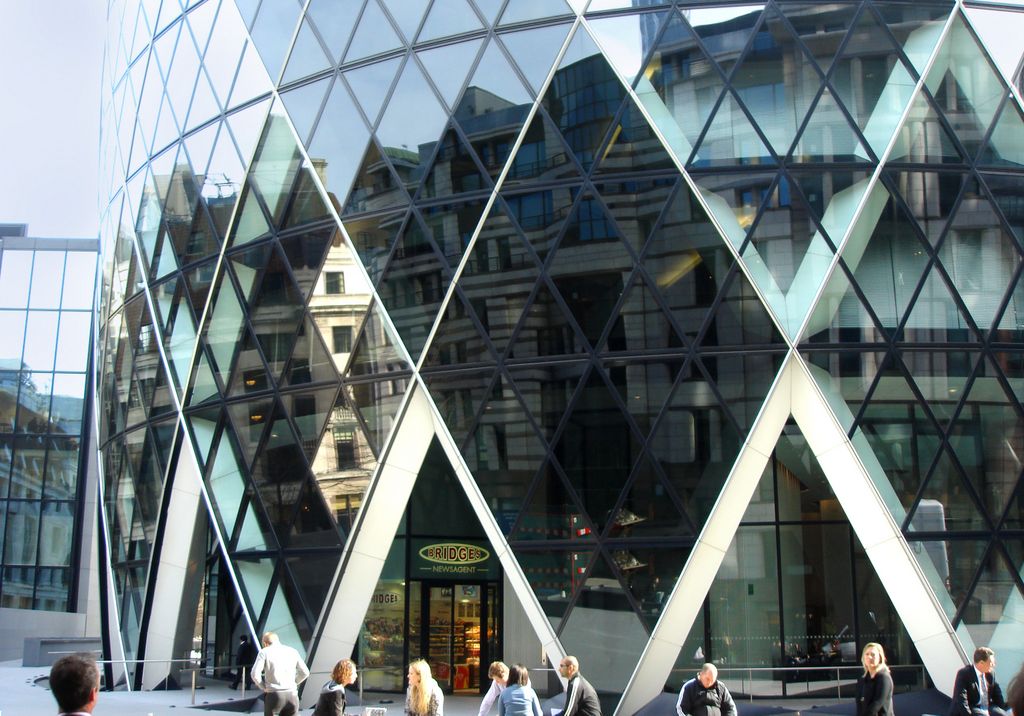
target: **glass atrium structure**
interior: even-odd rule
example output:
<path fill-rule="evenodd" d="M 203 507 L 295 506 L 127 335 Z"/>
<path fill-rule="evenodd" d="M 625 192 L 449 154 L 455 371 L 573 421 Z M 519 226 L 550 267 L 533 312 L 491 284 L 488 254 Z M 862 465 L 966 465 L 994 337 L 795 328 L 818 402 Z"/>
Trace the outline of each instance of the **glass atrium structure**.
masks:
<path fill-rule="evenodd" d="M 209 665 L 229 665 L 237 633 L 272 629 L 307 653 L 315 672 L 355 653 L 369 686 L 400 691 L 406 661 L 425 655 L 448 691 L 479 692 L 488 661 L 584 655 L 583 671 L 620 713 L 633 713 L 666 688 L 675 690 L 701 660 L 758 671 L 759 693 L 788 693 L 792 665 L 856 665 L 863 644 L 879 640 L 910 685 L 947 685 L 976 645 L 991 645 L 1012 669 L 1024 659 L 1022 349 L 1024 345 L 1024 120 L 1019 69 L 1024 15 L 1011 5 L 941 1 L 708 3 L 643 0 L 364 0 L 344 6 L 325 0 L 111 1 L 105 70 L 103 272 L 97 369 L 109 647 L 134 685 L 152 687 L 168 673 L 130 660 L 178 657 L 199 636 Z"/>

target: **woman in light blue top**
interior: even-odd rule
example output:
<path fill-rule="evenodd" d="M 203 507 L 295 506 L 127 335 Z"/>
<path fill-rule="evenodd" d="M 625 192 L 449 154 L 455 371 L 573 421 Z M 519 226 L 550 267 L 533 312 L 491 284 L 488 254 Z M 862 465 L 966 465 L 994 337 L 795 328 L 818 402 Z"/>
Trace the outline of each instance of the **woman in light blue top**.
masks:
<path fill-rule="evenodd" d="M 500 694 L 499 703 L 501 716 L 543 716 L 538 696 L 529 684 L 529 677 L 527 668 L 521 664 L 516 664 L 509 669 L 506 689 Z"/>

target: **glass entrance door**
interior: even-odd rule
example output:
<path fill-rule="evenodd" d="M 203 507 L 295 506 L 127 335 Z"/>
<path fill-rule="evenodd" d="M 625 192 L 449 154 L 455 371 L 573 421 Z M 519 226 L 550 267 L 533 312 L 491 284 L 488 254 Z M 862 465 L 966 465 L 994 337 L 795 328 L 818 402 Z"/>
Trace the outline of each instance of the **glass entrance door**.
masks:
<path fill-rule="evenodd" d="M 442 584 L 413 582 L 411 592 L 422 594 L 422 629 L 410 631 L 410 645 L 413 650 L 417 637 L 421 640 L 421 652 L 430 665 L 432 674 L 446 692 L 479 694 L 482 687 L 481 662 L 487 663 L 488 654 L 497 652 L 495 636 L 497 616 L 496 584 Z M 410 597 L 410 604 L 416 604 L 416 600 Z"/>

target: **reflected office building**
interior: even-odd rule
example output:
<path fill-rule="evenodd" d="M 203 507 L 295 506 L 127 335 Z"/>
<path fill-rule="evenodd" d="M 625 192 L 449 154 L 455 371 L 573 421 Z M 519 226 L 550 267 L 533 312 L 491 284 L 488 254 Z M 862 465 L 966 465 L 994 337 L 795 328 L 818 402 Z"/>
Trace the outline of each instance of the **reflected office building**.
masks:
<path fill-rule="evenodd" d="M 1024 14 L 1006 7 L 964 2 L 696 3 L 614 0 L 363 1 L 344 11 L 328 0 L 262 2 L 112 3 L 105 67 L 103 257 L 97 378 L 106 648 L 123 663 L 109 677 L 148 689 L 169 676 L 166 664 L 200 642 L 209 672 L 231 665 L 238 634 L 275 630 L 321 673 L 351 654 L 366 689 L 401 692 L 408 661 L 425 657 L 446 692 L 482 694 L 493 659 L 545 668 L 574 653 L 612 711 L 629 715 L 712 660 L 736 692 L 758 696 L 814 694 L 839 666 L 852 680 L 864 643 L 883 643 L 900 689 L 948 685 L 977 645 L 991 645 L 1008 671 L 1024 660 L 1024 499 L 1019 492 L 1024 456 L 1024 128 L 1018 70 Z M 553 694 L 562 687 L 550 672 L 536 671 L 533 682 Z"/>

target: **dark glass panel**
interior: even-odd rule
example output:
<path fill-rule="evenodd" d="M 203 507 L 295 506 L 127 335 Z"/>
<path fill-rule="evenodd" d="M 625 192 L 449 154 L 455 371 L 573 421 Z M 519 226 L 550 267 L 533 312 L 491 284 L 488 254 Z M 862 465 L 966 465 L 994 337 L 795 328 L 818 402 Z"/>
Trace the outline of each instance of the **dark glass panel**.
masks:
<path fill-rule="evenodd" d="M 464 42 L 449 44 L 418 51 L 416 55 L 423 65 L 429 78 L 448 107 L 453 107 L 466 79 L 463 69 L 467 72 L 472 66 L 482 44 L 483 39 L 472 39 Z"/>
<path fill-rule="evenodd" d="M 42 506 L 40 532 L 41 540 L 37 564 L 41 566 L 54 567 L 66 567 L 71 565 L 74 542 L 75 502 L 62 502 L 44 501 Z"/>
<path fill-rule="evenodd" d="M 308 230 L 300 234 L 281 238 L 280 243 L 293 276 L 297 283 L 303 304 L 307 301 L 316 283 L 324 260 L 331 246 L 342 242 L 342 237 L 333 224 L 316 230 Z"/>
<path fill-rule="evenodd" d="M 921 492 L 921 499 L 909 520 L 909 532 L 930 532 L 978 530 L 988 529 L 991 524 L 986 518 L 967 488 L 959 465 L 952 459 L 947 451 L 942 451 Z"/>
<path fill-rule="evenodd" d="M 15 448 L 13 456 L 13 470 L 11 475 L 9 496 L 13 498 L 39 499 L 42 495 L 46 439 L 41 436 L 20 436 L 15 438 Z"/>
<path fill-rule="evenodd" d="M 296 332 L 302 320 L 305 299 L 293 282 L 288 269 L 288 263 L 279 250 L 275 250 L 269 260 L 250 314 L 253 328 L 271 372 L 275 377 L 279 375 L 292 350 Z"/>
<path fill-rule="evenodd" d="M 339 80 L 335 81 L 311 140 L 307 145 L 310 159 L 328 194 L 328 201 L 341 213 L 356 173 L 359 169 L 360 156 L 369 134 L 358 110 L 343 82 Z"/>
<path fill-rule="evenodd" d="M 456 268 L 461 260 L 464 252 L 482 217 L 486 202 L 483 198 L 463 202 L 429 206 L 422 209 L 422 216 L 431 237 L 452 270 Z"/>
<path fill-rule="evenodd" d="M 713 355 L 703 354 L 700 359 L 706 371 L 718 387 L 724 401 L 743 432 L 749 432 L 756 418 L 782 364 L 784 353 L 755 353 L 749 352 L 742 355 L 730 354 Z"/>
<path fill-rule="evenodd" d="M 343 222 L 362 263 L 368 272 L 371 282 L 376 283 L 383 271 L 391 252 L 396 237 L 408 215 L 405 210 L 401 209 L 382 214 L 375 214 L 369 217 L 350 220 Z"/>
<path fill-rule="evenodd" d="M 625 239 L 635 253 L 639 253 L 659 218 L 666 201 L 672 194 L 675 180 L 670 178 L 642 180 L 603 181 L 595 186 L 618 230 L 619 235 Z"/>
<path fill-rule="evenodd" d="M 71 581 L 71 574 L 69 569 L 55 568 L 41 568 L 36 571 L 36 586 L 35 597 L 32 608 L 36 610 L 55 611 L 67 611 L 68 597 Z"/>
<path fill-rule="evenodd" d="M 987 540 L 960 539 L 962 540 L 945 540 L 911 541 L 912 548 L 926 575 L 928 575 L 933 587 L 940 590 L 944 587 L 948 595 L 947 599 L 940 591 L 940 601 L 950 621 L 966 602 L 969 588 L 976 578 L 979 568 L 985 561 L 985 555 L 989 544 Z"/>
<path fill-rule="evenodd" d="M 563 185 L 556 189 L 544 189 L 527 193 L 510 194 L 504 196 L 509 214 L 517 223 L 542 262 L 546 260 L 549 252 L 555 244 L 572 209 L 579 187 Z"/>
<path fill-rule="evenodd" d="M 450 125 L 442 139 L 419 191 L 418 200 L 444 197 L 489 189 L 491 185 L 478 167 L 471 151 L 462 140 L 459 133 Z"/>
<path fill-rule="evenodd" d="M 949 437 L 950 445 L 966 475 L 986 506 L 991 520 L 997 524 L 1017 485 L 1021 470 L 1019 456 L 1024 449 L 1024 419 L 1019 414 L 1017 405 L 1008 398 L 1002 387 L 998 370 L 986 358 L 980 365 L 964 404 L 950 430 Z"/>
<path fill-rule="evenodd" d="M 222 381 L 227 382 L 244 324 L 243 310 L 237 299 L 233 285 L 226 273 L 222 273 L 213 299 L 214 303 L 205 328 L 205 338 L 213 359 L 213 367 L 219 374 Z"/>
<path fill-rule="evenodd" d="M 605 366 L 606 373 L 612 381 L 614 388 L 642 434 L 646 436 L 662 409 L 665 401 L 683 364 L 684 357 L 678 356 L 670 359 L 643 361 L 638 360 L 606 361 Z"/>
<path fill-rule="evenodd" d="M 964 159 L 946 125 L 942 123 L 938 112 L 926 91 L 922 90 L 920 94 L 916 95 L 897 136 L 889 156 L 888 162 L 926 163 L 938 165 L 963 163 Z"/>
<path fill-rule="evenodd" d="M 542 104 L 585 170 L 589 172 L 598 156 L 599 149 L 627 93 L 606 59 L 582 27 L 576 33 L 542 100 Z"/>
<path fill-rule="evenodd" d="M 282 224 L 282 229 L 287 230 L 330 219 L 328 208 L 321 197 L 320 192 L 313 181 L 312 174 L 309 170 L 302 170 L 292 192 L 288 209 Z"/>
<path fill-rule="evenodd" d="M 738 453 L 741 440 L 726 411 L 718 404 L 711 387 L 702 374 L 691 366 L 686 368 L 657 427 L 652 434 L 648 450 L 669 480 L 697 529 L 702 527 L 720 491 Z"/>
<path fill-rule="evenodd" d="M 291 418 L 298 432 L 299 441 L 308 460 L 312 461 L 317 452 L 325 423 L 335 405 L 338 390 L 335 386 L 314 391 L 286 394 L 281 396 L 286 412 Z"/>
<path fill-rule="evenodd" d="M 284 546 L 293 548 L 328 547 L 340 546 L 339 534 L 331 517 L 331 513 L 318 488 L 315 480 L 307 479 L 298 498 L 293 523 Z M 266 490 L 261 490 L 266 505 Z M 325 579 L 324 590 L 330 586 Z M 309 605 L 314 609 L 321 605 Z"/>
<path fill-rule="evenodd" d="M 569 159 L 569 153 L 556 127 L 543 111 L 538 111 L 526 130 L 521 143 L 512 161 L 502 187 L 512 188 L 530 184 L 533 180 L 544 181 L 576 179 L 580 176 L 577 165 Z M 478 150 L 483 146 L 485 154 L 480 155 L 483 160 L 493 162 L 499 161 L 504 162 L 509 148 L 502 146 L 498 155 L 484 145 L 478 145 Z"/>
<path fill-rule="evenodd" d="M 607 538 L 641 540 L 694 535 L 691 522 L 679 509 L 674 500 L 671 489 L 661 479 L 648 458 L 643 458 L 634 472 L 633 482 L 625 492 L 609 523 L 607 530 Z M 652 615 L 659 612 L 663 599 L 657 598 L 653 604 L 641 606 Z M 675 578 L 662 584 L 665 590 L 670 590 Z M 684 560 L 680 560 L 678 567 L 681 569 Z"/>
<path fill-rule="evenodd" d="M 671 320 L 661 307 L 654 293 L 648 286 L 644 275 L 638 272 L 633 278 L 632 285 L 628 287 L 623 298 L 619 315 L 612 321 L 607 341 L 597 348 L 603 352 L 659 350 L 667 350 L 678 349 L 685 344 L 672 326 Z"/>
<path fill-rule="evenodd" d="M 545 440 L 550 441 L 554 439 L 560 424 L 586 370 L 586 364 L 578 362 L 544 365 L 527 365 L 510 367 L 509 372 L 524 402 L 526 408 L 539 428 Z"/>
<path fill-rule="evenodd" d="M 216 258 L 211 260 L 192 269 L 182 273 L 194 313 L 198 316 L 202 314 L 207 302 L 214 277 L 216 265 Z"/>
<path fill-rule="evenodd" d="M 624 108 L 609 138 L 609 143 L 598 156 L 598 165 L 594 171 L 595 177 L 622 172 L 657 171 L 673 171 L 676 166 L 656 135 L 631 98 L 626 97 Z"/>
<path fill-rule="evenodd" d="M 561 623 L 569 602 L 586 577 L 587 567 L 593 556 L 592 545 L 589 549 L 530 551 L 522 549 L 516 550 L 516 557 L 542 609 L 551 622 L 553 628 L 557 628 Z"/>
<path fill-rule="evenodd" d="M 241 450 L 245 458 L 245 465 L 251 464 L 266 427 L 270 419 L 270 412 L 273 408 L 273 400 L 268 398 L 246 402 L 231 404 L 227 406 Z"/>
<path fill-rule="evenodd" d="M 264 508 L 280 543 L 285 544 L 292 534 L 292 523 L 299 505 L 303 505 L 304 493 L 308 469 L 301 450 L 283 412 L 278 407 L 270 421 L 270 429 L 265 443 L 261 448 L 253 465 L 252 474 L 253 483 L 260 496 Z"/>
<path fill-rule="evenodd" d="M 380 454 L 391 431 L 395 418 L 408 386 L 408 375 L 394 374 L 387 379 L 374 382 L 356 383 L 346 383 L 345 388 L 348 401 L 361 416 L 368 430 L 367 438 L 377 454 Z"/>
<path fill-rule="evenodd" d="M 918 402 L 897 361 L 891 360 L 882 365 L 876 386 L 857 424 L 859 437 L 864 437 L 872 450 L 868 462 L 877 462 L 886 475 L 892 488 L 903 507 L 908 510 L 913 503 L 924 479 L 932 465 L 939 447 L 940 431 L 930 416 Z M 894 518 L 901 522 L 903 515 L 895 514 Z"/>
<path fill-rule="evenodd" d="M 368 312 L 348 366 L 348 376 L 361 376 L 407 370 L 408 366 L 395 347 L 390 328 L 384 321 L 377 306 L 373 306 Z"/>
<path fill-rule="evenodd" d="M 522 506 L 532 481 L 545 456 L 545 445 L 538 437 L 525 409 L 518 399 L 510 381 L 501 375 L 490 391 L 476 428 L 462 449 L 463 456 L 503 533 L 509 533 Z"/>
<path fill-rule="evenodd" d="M 433 373 L 424 373 L 423 377 L 442 419 L 447 426 L 457 446 L 461 447 L 476 422 L 476 416 L 487 396 L 493 374 L 493 370 L 477 371 L 468 371 Z"/>
<path fill-rule="evenodd" d="M 932 413 L 944 429 L 952 418 L 963 396 L 968 381 L 973 373 L 979 356 L 975 352 L 949 350 L 943 351 L 925 351 L 903 350 L 899 355 Z"/>
<path fill-rule="evenodd" d="M 147 535 L 147 541 L 151 543 L 157 526 L 163 489 L 163 480 L 164 470 L 157 452 L 154 448 L 149 428 L 143 428 L 127 434 L 125 439 L 127 464 L 126 474 L 130 474 L 134 478 L 136 499 Z"/>
<path fill-rule="evenodd" d="M 239 397 L 243 395 L 265 391 L 272 386 L 272 382 L 259 351 L 258 343 L 249 330 L 245 330 L 238 347 L 238 354 L 231 380 L 229 384 L 227 393 L 229 397 Z"/>
<path fill-rule="evenodd" d="M 993 128 L 987 145 L 978 157 L 978 164 L 1010 169 L 1020 169 L 1024 164 L 1024 148 L 1020 139 L 1024 134 L 1024 115 L 1016 102 L 1011 98 L 1006 100 L 1001 113 Z"/>
<path fill-rule="evenodd" d="M 927 274 L 922 288 L 916 299 L 903 327 L 902 340 L 909 342 L 932 342 L 939 343 L 976 341 L 977 338 L 956 303 L 950 289 L 937 266 L 933 265 Z"/>
<path fill-rule="evenodd" d="M 77 498 L 79 449 L 80 441 L 78 437 L 55 437 L 50 438 L 46 458 L 45 487 L 45 497 L 59 499 L 72 500 Z M 5 469 L 10 460 L 9 453 L 6 461 L 0 454 L 0 472 L 3 476 L 0 480 L 0 494 L 6 494 L 6 474 Z"/>
<path fill-rule="evenodd" d="M 602 530 L 612 516 L 611 512 L 640 452 L 639 440 L 599 373 L 595 371 L 590 374 L 565 422 L 554 452 L 597 529 Z M 612 367 L 608 371 L 613 374 L 624 369 Z"/>
<path fill-rule="evenodd" d="M 488 324 L 487 304 L 481 300 L 474 308 L 469 307 L 457 291 L 452 297 L 441 315 L 439 324 L 424 361 L 424 366 L 438 366 L 472 364 L 494 362 L 495 358 L 477 327 L 477 320 L 481 323 L 486 331 Z"/>
<path fill-rule="evenodd" d="M 31 609 L 34 602 L 34 585 L 36 569 L 25 567 L 5 567 L 3 571 L 2 592 L 0 592 L 0 607 L 16 609 Z"/>
<path fill-rule="evenodd" d="M 975 181 L 968 181 L 965 191 L 939 253 L 943 267 L 978 328 L 985 334 L 992 328 L 1002 301 L 1021 262 L 1019 250 L 1011 235 L 1003 229 L 991 203 Z"/>
<path fill-rule="evenodd" d="M 483 529 L 437 438 L 432 440 L 416 479 L 415 486 L 410 497 L 408 511 L 410 516 L 409 533 L 418 536 L 438 536 L 486 539 Z"/>
<path fill-rule="evenodd" d="M 426 165 L 443 136 L 447 115 L 416 62 L 410 58 L 406 63 L 384 109 L 383 115 L 376 130 L 376 136 L 384 152 L 391 160 L 399 179 L 411 194 L 415 194 L 427 170 Z"/>
<path fill-rule="evenodd" d="M 765 345 L 772 344 L 781 345 L 784 340 L 744 274 L 734 267 L 731 279 L 727 278 L 722 281 L 725 285 L 718 308 L 705 331 L 701 340 L 703 349 L 736 345 Z"/>
<path fill-rule="evenodd" d="M 458 285 L 478 312 L 482 310 L 488 319 L 485 328 L 499 354 L 504 351 L 524 309 L 539 273 L 532 255 L 502 209 L 502 202 L 495 202 L 490 213 L 478 235 L 472 251 L 463 268 Z"/>
<path fill-rule="evenodd" d="M 319 383 L 337 380 L 337 366 L 334 359 L 323 345 L 320 329 L 307 317 L 300 325 L 290 362 L 280 381 L 281 385 L 290 385 L 294 386 L 309 383 Z"/>
<path fill-rule="evenodd" d="M 33 500 L 12 500 L 7 503 L 6 535 L 3 546 L 3 557 L 5 565 L 21 565 L 36 566 L 39 555 L 39 533 L 41 509 L 41 502 Z M 31 581 L 28 586 L 31 590 Z"/>
<path fill-rule="evenodd" d="M 508 357 L 515 358 L 576 354 L 585 352 L 585 341 L 576 331 L 568 316 L 546 282 L 541 282 L 530 305 L 524 313 L 517 333 Z"/>
<path fill-rule="evenodd" d="M 967 628 L 970 633 L 992 630 L 1002 636 L 1007 634 L 1007 629 L 998 627 L 1020 606 L 1021 598 L 1017 581 L 1010 577 L 1016 570 L 1016 566 L 1007 563 L 1006 558 L 997 544 L 993 544 L 981 564 L 977 581 L 968 600 L 961 608 L 959 619 L 959 626 Z"/>
<path fill-rule="evenodd" d="M 959 197 L 962 182 L 967 176 L 958 172 L 901 171 L 884 173 L 889 191 L 901 197 L 921 230 L 932 246 L 937 246 Z M 964 216 L 963 225 L 971 225 L 972 221 Z M 975 189 L 973 202 L 979 198 Z"/>
<path fill-rule="evenodd" d="M 336 553 L 328 555 L 306 555 L 286 557 L 286 564 L 295 582 L 295 594 L 291 595 L 289 590 L 289 604 L 296 604 L 292 608 L 293 614 L 302 605 L 315 623 L 306 623 L 304 619 L 296 619 L 297 627 L 301 622 L 300 635 L 304 644 L 310 644 L 313 636 L 313 628 L 323 606 L 328 603 L 330 581 L 324 578 L 324 575 L 334 575 L 341 555 Z"/>

